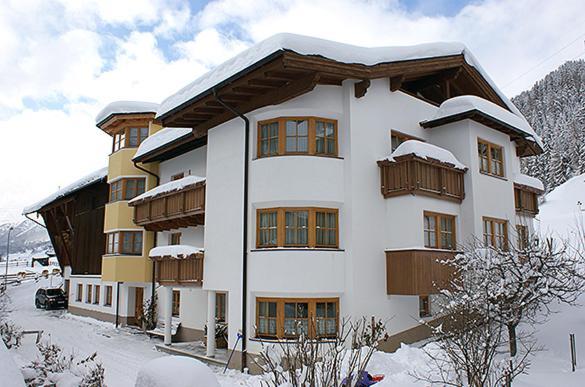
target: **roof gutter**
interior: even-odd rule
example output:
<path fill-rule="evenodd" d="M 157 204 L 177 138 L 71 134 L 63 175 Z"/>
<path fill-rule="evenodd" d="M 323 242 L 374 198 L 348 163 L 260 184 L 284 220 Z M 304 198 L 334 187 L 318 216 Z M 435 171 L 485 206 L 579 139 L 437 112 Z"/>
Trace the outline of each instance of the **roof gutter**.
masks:
<path fill-rule="evenodd" d="M 156 182 L 156 186 L 159 186 L 160 184 L 160 179 L 159 175 L 156 174 L 138 165 L 137 161 L 133 161 L 133 163 L 134 167 L 142 171 L 147 173 L 152 176 L 155 177 Z"/>
<path fill-rule="evenodd" d="M 243 120 L 245 124 L 244 174 L 243 199 L 243 230 L 242 253 L 242 314 L 241 318 L 242 322 L 241 334 L 242 339 L 241 368 L 242 373 L 247 367 L 247 290 L 248 286 L 247 281 L 248 257 L 247 255 L 248 225 L 248 193 L 249 155 L 249 135 L 250 124 L 249 119 L 243 114 L 239 112 L 227 104 L 218 96 L 216 88 L 212 88 L 213 95 L 217 101 L 226 109 Z"/>

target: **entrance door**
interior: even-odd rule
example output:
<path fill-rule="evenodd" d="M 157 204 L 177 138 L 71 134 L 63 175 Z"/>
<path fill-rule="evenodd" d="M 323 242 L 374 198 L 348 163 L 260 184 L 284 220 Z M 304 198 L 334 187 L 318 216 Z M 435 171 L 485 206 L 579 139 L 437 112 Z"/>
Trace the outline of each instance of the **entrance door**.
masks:
<path fill-rule="evenodd" d="M 143 315 L 143 295 L 144 289 L 141 287 L 136 287 L 135 290 L 135 314 L 136 324 L 139 325 L 138 317 Z"/>

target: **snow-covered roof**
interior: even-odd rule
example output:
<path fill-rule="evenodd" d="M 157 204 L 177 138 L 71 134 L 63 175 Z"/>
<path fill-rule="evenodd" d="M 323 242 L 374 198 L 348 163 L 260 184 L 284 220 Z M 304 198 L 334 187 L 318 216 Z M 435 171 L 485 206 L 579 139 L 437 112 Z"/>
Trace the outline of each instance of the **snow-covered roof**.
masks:
<path fill-rule="evenodd" d="M 109 169 L 105 167 L 91 173 L 48 196 L 36 203 L 23 209 L 23 214 L 29 214 L 38 211 L 38 210 L 56 200 L 71 194 L 89 185 L 106 178 Z"/>
<path fill-rule="evenodd" d="M 201 177 L 192 175 L 188 175 L 180 179 L 168 182 L 160 185 L 150 190 L 145 192 L 129 201 L 129 205 L 130 204 L 136 203 L 148 198 L 153 198 L 157 196 L 180 190 L 188 186 L 203 182 L 205 181 L 205 177 Z"/>
<path fill-rule="evenodd" d="M 521 113 L 513 113 L 489 101 L 477 96 L 467 95 L 450 98 L 446 100 L 442 103 L 434 116 L 428 122 L 439 120 L 469 112 L 478 111 L 492 118 L 509 125 L 522 132 L 529 137 L 542 148 L 543 146 L 541 139 L 526 120 Z"/>
<path fill-rule="evenodd" d="M 545 191 L 544 184 L 539 179 L 528 175 L 522 174 L 515 174 L 513 178 L 513 182 L 517 184 L 533 188 L 543 192 Z"/>
<path fill-rule="evenodd" d="M 151 152 L 161 148 L 172 142 L 181 138 L 187 136 L 192 132 L 192 128 L 164 128 L 159 131 L 145 139 L 140 145 L 133 158 L 134 161 L 145 155 Z"/>
<path fill-rule="evenodd" d="M 464 55 L 465 61 L 479 72 L 511 110 L 516 114 L 520 114 L 516 107 L 509 100 L 497 87 L 464 44 L 456 42 L 438 42 L 410 46 L 376 47 L 372 48 L 356 46 L 322 39 L 287 33 L 280 33 L 260 42 L 225 62 L 203 75 L 164 100 L 157 111 L 157 117 L 160 117 L 244 70 L 270 56 L 281 51 L 290 51 L 303 55 L 309 55 L 318 56 L 348 64 L 354 64 L 373 65 L 383 63 L 459 55 Z"/>
<path fill-rule="evenodd" d="M 159 246 L 151 249 L 149 253 L 149 257 L 169 257 L 179 259 L 183 259 L 188 258 L 192 256 L 202 254 L 205 250 L 201 247 L 186 245 L 171 245 L 169 246 Z"/>
<path fill-rule="evenodd" d="M 432 144 L 416 140 L 408 140 L 399 145 L 391 155 L 386 159 L 389 161 L 393 161 L 397 157 L 414 154 L 416 156 L 425 159 L 431 159 L 453 165 L 456 169 L 465 170 L 468 168 L 456 159 L 456 158 L 451 152 L 447 150 Z"/>
<path fill-rule="evenodd" d="M 98 125 L 107 119 L 112 115 L 116 114 L 147 113 L 156 113 L 159 106 L 159 104 L 150 102 L 138 101 L 116 101 L 107 105 L 100 111 L 96 117 L 96 124 Z"/>

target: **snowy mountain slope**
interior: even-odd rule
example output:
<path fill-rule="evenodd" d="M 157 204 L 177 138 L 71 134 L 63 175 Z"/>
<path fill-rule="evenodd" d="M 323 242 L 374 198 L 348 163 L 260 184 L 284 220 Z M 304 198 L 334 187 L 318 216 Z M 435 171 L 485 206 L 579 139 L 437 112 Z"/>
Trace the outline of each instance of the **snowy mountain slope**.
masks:
<path fill-rule="evenodd" d="M 27 219 L 26 219 L 16 224 L 7 223 L 0 225 L 0 255 L 4 256 L 6 253 L 6 248 L 8 233 L 10 226 L 14 227 L 10 235 L 10 254 L 28 251 L 43 251 L 52 247 L 46 229 Z"/>

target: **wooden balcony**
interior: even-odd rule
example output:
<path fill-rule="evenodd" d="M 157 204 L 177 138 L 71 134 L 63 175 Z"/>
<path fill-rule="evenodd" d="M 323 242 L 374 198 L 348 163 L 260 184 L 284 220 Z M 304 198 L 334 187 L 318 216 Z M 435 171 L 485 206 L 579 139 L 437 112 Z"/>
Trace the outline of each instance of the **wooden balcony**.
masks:
<path fill-rule="evenodd" d="M 453 251 L 424 249 L 409 249 L 407 250 L 386 250 L 386 257 L 387 287 L 387 295 L 426 295 L 439 293 L 440 289 L 447 289 L 454 277 L 454 270 L 451 266 L 443 264 L 437 261 L 452 259 L 457 252 Z"/>
<path fill-rule="evenodd" d="M 201 285 L 203 280 L 203 253 L 184 258 L 168 257 L 151 257 L 155 262 L 155 281 L 164 286 L 174 285 L 193 286 Z"/>
<path fill-rule="evenodd" d="M 394 161 L 384 160 L 378 162 L 381 174 L 381 189 L 382 195 L 386 198 L 397 196 L 410 194 L 415 195 L 424 195 L 457 202 L 461 202 L 465 198 L 464 183 L 464 178 L 465 170 L 457 169 L 453 165 L 433 160 L 428 160 L 420 158 L 414 155 L 403 155 L 405 156 L 396 157 Z"/>
<path fill-rule="evenodd" d="M 515 208 L 517 213 L 523 214 L 529 216 L 533 216 L 537 215 L 539 211 L 538 202 L 538 197 L 542 192 L 534 188 L 517 184 L 515 182 L 514 186 Z"/>
<path fill-rule="evenodd" d="M 150 197 L 130 204 L 134 209 L 134 223 L 145 228 L 147 231 L 162 231 L 204 224 L 205 202 L 205 181 L 199 183 L 186 186 L 182 189 Z"/>

